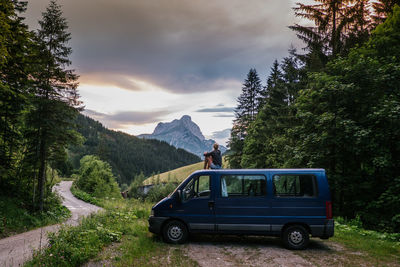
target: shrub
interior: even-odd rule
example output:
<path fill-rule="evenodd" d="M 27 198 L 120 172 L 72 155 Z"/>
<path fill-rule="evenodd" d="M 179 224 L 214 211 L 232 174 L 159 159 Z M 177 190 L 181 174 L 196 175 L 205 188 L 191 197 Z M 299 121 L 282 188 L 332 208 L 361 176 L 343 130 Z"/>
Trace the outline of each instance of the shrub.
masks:
<path fill-rule="evenodd" d="M 172 183 L 167 183 L 165 184 L 157 184 L 152 187 L 149 191 L 145 199 L 151 202 L 157 202 L 169 195 L 172 191 L 173 192 L 176 187 L 176 184 Z"/>
<path fill-rule="evenodd" d="M 102 161 L 97 157 L 92 155 L 87 155 L 82 158 L 80 162 L 80 166 L 77 177 L 76 184 L 77 188 L 95 197 L 102 198 L 108 197 L 121 198 L 119 188 L 113 175 L 111 170 L 111 166 L 106 162 Z"/>

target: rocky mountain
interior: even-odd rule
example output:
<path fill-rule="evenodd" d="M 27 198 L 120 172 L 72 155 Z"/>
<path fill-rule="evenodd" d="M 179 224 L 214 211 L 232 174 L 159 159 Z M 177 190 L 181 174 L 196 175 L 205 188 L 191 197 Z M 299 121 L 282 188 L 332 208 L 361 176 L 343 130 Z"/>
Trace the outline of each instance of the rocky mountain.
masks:
<path fill-rule="evenodd" d="M 144 134 L 137 136 L 146 139 L 155 139 L 164 141 L 173 146 L 184 149 L 192 153 L 201 157 L 203 156 L 204 151 L 212 151 L 212 145 L 216 142 L 211 139 L 206 140 L 198 125 L 192 121 L 190 116 L 185 115 L 179 120 L 176 119 L 171 122 L 165 123 L 159 123 L 152 134 Z M 225 146 L 220 146 L 221 151 L 223 154 L 226 150 Z"/>

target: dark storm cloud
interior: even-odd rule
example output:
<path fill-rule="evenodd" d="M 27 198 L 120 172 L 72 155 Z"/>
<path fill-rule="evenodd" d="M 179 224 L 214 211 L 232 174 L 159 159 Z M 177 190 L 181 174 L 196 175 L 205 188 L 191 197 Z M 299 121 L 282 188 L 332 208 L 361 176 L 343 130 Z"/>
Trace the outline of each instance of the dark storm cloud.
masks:
<path fill-rule="evenodd" d="M 168 111 L 141 112 L 129 111 L 125 111 L 112 114 L 108 114 L 97 112 L 89 109 L 85 109 L 83 113 L 88 116 L 96 120 L 100 120 L 107 127 L 115 129 L 122 128 L 132 125 L 140 125 L 144 124 L 149 123 L 159 122 L 164 116 L 168 114 Z"/>
<path fill-rule="evenodd" d="M 87 76 L 97 83 L 114 85 L 130 90 L 138 90 L 145 89 L 131 80 L 145 81 L 173 92 L 184 93 L 233 89 L 232 80 L 242 80 L 250 68 L 255 67 L 264 75 L 274 59 L 285 56 L 290 45 L 295 39 L 295 35 L 286 27 L 293 23 L 292 1 L 272 0 L 254 0 L 250 1 L 236 0 L 219 0 L 215 1 L 193 0 L 82 0 L 59 0 L 69 24 L 72 35 L 71 45 L 74 51 L 72 58 L 74 66 L 85 82 Z M 36 22 L 49 0 L 33 0 L 29 2 L 27 17 L 29 26 L 36 27 Z"/>

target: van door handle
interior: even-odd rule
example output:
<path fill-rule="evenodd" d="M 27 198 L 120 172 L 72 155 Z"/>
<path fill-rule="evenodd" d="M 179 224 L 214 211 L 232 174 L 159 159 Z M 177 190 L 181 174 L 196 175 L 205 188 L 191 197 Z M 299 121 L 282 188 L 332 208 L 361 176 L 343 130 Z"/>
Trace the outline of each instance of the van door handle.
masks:
<path fill-rule="evenodd" d="M 214 209 L 215 201 L 209 201 L 208 203 L 208 207 L 212 209 L 213 207 Z"/>

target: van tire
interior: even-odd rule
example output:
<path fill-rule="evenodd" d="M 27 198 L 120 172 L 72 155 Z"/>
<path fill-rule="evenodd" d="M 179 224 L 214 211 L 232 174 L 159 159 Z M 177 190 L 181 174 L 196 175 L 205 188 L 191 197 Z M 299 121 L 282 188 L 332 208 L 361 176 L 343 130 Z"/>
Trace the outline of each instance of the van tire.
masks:
<path fill-rule="evenodd" d="M 286 248 L 293 250 L 301 250 L 306 248 L 309 242 L 309 233 L 303 226 L 299 225 L 294 225 L 287 227 L 283 232 L 282 236 L 282 240 Z"/>
<path fill-rule="evenodd" d="M 163 233 L 162 231 L 164 241 L 168 243 L 177 244 L 181 244 L 185 242 L 188 238 L 188 232 L 187 228 L 185 224 L 179 221 L 175 220 L 166 223 L 166 224 L 163 228 Z"/>

